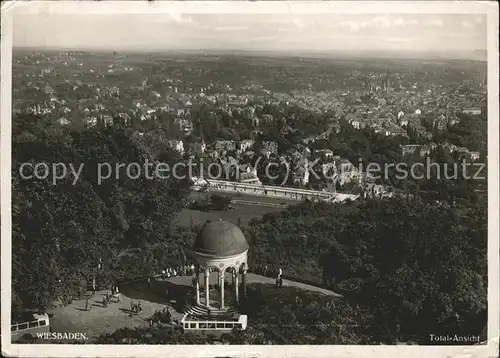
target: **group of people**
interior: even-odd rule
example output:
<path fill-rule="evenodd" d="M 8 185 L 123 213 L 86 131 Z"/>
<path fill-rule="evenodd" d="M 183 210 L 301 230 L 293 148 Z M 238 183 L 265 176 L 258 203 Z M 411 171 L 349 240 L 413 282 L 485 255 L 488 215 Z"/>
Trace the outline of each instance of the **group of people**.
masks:
<path fill-rule="evenodd" d="M 102 300 L 102 305 L 103 307 L 107 307 L 110 302 L 111 304 L 111 298 L 114 297 L 117 299 L 117 303 L 123 302 L 121 300 L 121 295 L 118 287 L 116 286 L 112 286 L 110 292 L 106 292 Z M 91 310 L 92 305 L 89 305 L 89 299 L 87 299 L 86 306 L 86 310 Z"/>
<path fill-rule="evenodd" d="M 134 302 L 132 299 L 130 302 L 130 311 L 133 313 L 138 314 L 142 312 L 142 306 L 141 301 Z"/>
<path fill-rule="evenodd" d="M 283 272 L 281 268 L 273 265 L 260 264 L 256 264 L 251 266 L 252 270 L 251 271 L 257 274 L 259 274 L 268 277 L 278 277 L 276 278 L 282 279 Z"/>
<path fill-rule="evenodd" d="M 112 287 L 111 285 L 110 293 L 106 292 L 102 300 L 102 305 L 103 307 L 107 307 L 110 302 L 111 304 L 111 298 L 114 297 L 117 299 L 116 303 L 122 302 L 121 299 L 121 295 L 118 286 L 113 285 Z M 90 303 L 89 298 L 86 298 L 85 310 L 88 311 L 92 310 L 92 306 Z M 96 290 L 96 284 L 95 279 L 93 279 L 92 284 L 92 289 L 93 295 L 95 294 Z"/>
<path fill-rule="evenodd" d="M 114 297 L 118 298 L 117 299 L 117 303 L 120 303 L 121 301 L 121 295 L 118 286 L 114 286 L 114 284 L 111 288 L 110 293 L 105 293 L 105 295 L 103 299 L 103 306 L 106 307 L 111 302 L 111 298 Z"/>
<path fill-rule="evenodd" d="M 161 310 L 156 310 L 152 316 L 150 317 L 149 322 L 150 326 L 153 327 L 155 323 L 158 327 L 161 323 L 170 323 L 172 318 L 172 315 L 169 308 L 164 308 Z"/>
<path fill-rule="evenodd" d="M 163 269 L 161 274 L 163 279 L 167 278 L 179 276 L 187 276 L 191 275 L 195 273 L 195 265 L 193 264 L 190 265 L 188 264 L 182 266 L 178 266 L 174 268 L 168 268 L 164 270 Z"/>

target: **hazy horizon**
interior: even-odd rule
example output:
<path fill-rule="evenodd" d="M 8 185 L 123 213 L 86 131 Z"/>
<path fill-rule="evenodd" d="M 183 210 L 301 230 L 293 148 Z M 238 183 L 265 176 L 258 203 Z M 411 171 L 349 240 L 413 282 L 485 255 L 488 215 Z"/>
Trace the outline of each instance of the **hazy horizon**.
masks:
<path fill-rule="evenodd" d="M 378 56 L 388 55 L 405 58 L 415 56 L 457 59 L 484 60 L 487 48 L 486 15 L 452 14 L 314 14 L 304 15 L 282 14 L 170 14 L 101 15 L 21 14 L 14 17 L 13 47 L 18 48 L 27 48 L 81 51 L 154 52 L 182 51 L 191 52 L 259 52 L 283 54 L 350 54 Z"/>
<path fill-rule="evenodd" d="M 375 51 L 365 50 L 350 51 L 334 50 L 330 51 L 310 50 L 255 50 L 233 49 L 220 50 L 214 49 L 163 49 L 147 50 L 136 49 L 114 50 L 98 48 L 89 48 L 53 47 L 36 47 L 28 46 L 24 47 L 19 46 L 13 47 L 13 51 L 58 52 L 107 53 L 112 55 L 115 51 L 119 54 L 191 54 L 218 55 L 260 55 L 272 57 L 278 56 L 289 57 L 308 57 L 315 58 L 322 57 L 364 59 L 401 59 L 430 60 L 453 60 L 472 61 L 487 62 L 486 50 L 477 50 L 473 52 L 458 54 L 454 53 L 405 51 L 407 52 L 385 50 Z"/>

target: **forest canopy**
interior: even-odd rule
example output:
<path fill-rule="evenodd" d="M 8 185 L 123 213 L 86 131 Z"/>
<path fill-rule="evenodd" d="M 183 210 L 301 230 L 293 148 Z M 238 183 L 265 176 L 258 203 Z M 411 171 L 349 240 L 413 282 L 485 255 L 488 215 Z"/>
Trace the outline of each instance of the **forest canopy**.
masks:
<path fill-rule="evenodd" d="M 343 293 L 347 301 L 329 307 L 326 298 L 286 289 L 277 292 L 267 288 L 256 288 L 248 293 L 253 302 L 243 309 L 250 315 L 250 329 L 228 337 L 235 342 L 276 343 L 290 342 L 305 343 L 355 344 L 359 342 L 413 341 L 422 342 L 430 333 L 455 332 L 478 334 L 485 326 L 487 305 L 487 212 L 484 203 L 476 202 L 466 207 L 426 200 L 415 194 L 391 199 L 365 200 L 340 205 L 306 202 L 279 213 L 267 214 L 261 219 L 254 221 L 244 230 L 250 245 L 249 266 L 270 265 L 281 267 L 288 277 L 306 280 Z M 80 131 L 51 124 L 38 117 L 28 116 L 13 122 L 13 190 L 12 287 L 13 316 L 27 309 L 46 310 L 56 301 L 65 301 L 78 296 L 96 275 L 101 283 L 155 273 L 168 262 L 178 264 L 184 261 L 195 234 L 194 230 L 178 227 L 175 218 L 187 204 L 188 183 L 182 181 L 120 177 L 98 184 L 95 169 L 102 162 L 117 163 L 179 160 L 178 155 L 168 149 L 167 139 L 158 131 L 143 137 L 135 135 L 133 130 L 118 126 Z M 86 163 L 82 175 L 75 184 L 70 177 L 55 185 L 49 180 L 24 180 L 18 174 L 21 163 Z M 123 336 L 143 340 L 151 339 L 140 331 L 122 330 L 101 340 L 118 342 Z M 329 328 L 331 322 L 358 327 L 339 332 Z M 301 325 L 311 320 L 317 323 L 315 330 L 307 336 Z M 176 335 L 178 342 L 197 339 L 190 335 Z M 281 324 L 280 328 L 269 329 L 269 319 Z M 169 340 L 153 332 L 152 341 Z M 135 249 L 140 255 L 123 255 Z"/>

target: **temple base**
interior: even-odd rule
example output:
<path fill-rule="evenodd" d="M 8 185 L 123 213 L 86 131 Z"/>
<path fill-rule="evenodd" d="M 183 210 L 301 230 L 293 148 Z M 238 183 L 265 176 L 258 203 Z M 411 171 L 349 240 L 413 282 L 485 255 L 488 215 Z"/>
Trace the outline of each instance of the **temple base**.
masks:
<path fill-rule="evenodd" d="M 245 330 L 247 326 L 247 315 L 241 315 L 236 308 L 229 308 L 221 309 L 213 308 L 207 309 L 209 308 L 199 305 L 189 307 L 181 321 L 182 327 L 186 330 L 211 330 L 230 331 L 235 328 Z"/>

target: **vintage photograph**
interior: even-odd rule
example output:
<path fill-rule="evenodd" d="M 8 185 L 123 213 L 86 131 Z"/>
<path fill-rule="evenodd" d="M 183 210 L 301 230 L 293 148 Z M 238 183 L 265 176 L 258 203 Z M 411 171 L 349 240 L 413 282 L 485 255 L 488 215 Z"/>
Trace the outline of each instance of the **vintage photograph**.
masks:
<path fill-rule="evenodd" d="M 491 224 L 491 190 L 498 194 L 498 153 L 488 151 L 498 147 L 498 34 L 488 34 L 494 20 L 498 32 L 498 4 L 453 12 L 453 3 L 431 12 L 370 9 L 296 10 L 283 3 L 266 13 L 251 4 L 244 10 L 188 5 L 136 12 L 96 3 L 92 11 L 56 11 L 59 7 L 10 7 L 9 34 L 2 23 L 2 50 L 8 38 L 12 48 L 8 73 L 2 51 L 2 142 L 10 138 L 8 153 L 2 148 L 2 171 L 11 168 L 2 183 L 2 195 L 9 190 L 9 203 L 2 198 L 2 273 L 8 267 L 9 302 L 2 299 L 2 340 L 18 351 L 49 345 L 120 345 L 112 351 L 127 353 L 127 345 L 220 345 L 285 346 L 289 345 L 484 346 L 497 345 L 487 311 L 498 313 L 498 257 L 495 271 L 489 271 L 488 245 L 498 250 L 498 222 Z M 496 85 L 496 107 L 491 108 L 491 88 Z M 495 65 L 488 61 L 490 50 L 497 54 Z M 4 88 L 6 72 L 12 88 Z"/>

